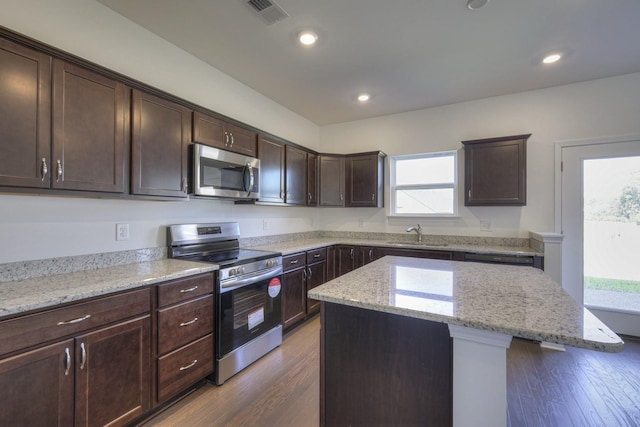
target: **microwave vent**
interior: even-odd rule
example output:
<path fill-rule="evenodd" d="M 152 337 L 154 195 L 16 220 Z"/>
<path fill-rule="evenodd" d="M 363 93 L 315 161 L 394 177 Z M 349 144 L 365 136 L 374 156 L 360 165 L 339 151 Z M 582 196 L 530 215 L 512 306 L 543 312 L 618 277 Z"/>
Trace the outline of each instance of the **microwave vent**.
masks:
<path fill-rule="evenodd" d="M 250 6 L 252 10 L 260 16 L 267 24 L 267 25 L 271 25 L 288 17 L 290 15 L 280 7 L 275 1 L 269 0 L 245 0 L 246 4 Z"/>

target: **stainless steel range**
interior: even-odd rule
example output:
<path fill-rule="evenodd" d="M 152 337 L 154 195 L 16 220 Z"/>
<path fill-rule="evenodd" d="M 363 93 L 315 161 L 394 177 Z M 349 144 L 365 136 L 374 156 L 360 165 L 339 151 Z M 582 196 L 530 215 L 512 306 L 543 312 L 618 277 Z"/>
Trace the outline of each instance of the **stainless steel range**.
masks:
<path fill-rule="evenodd" d="M 280 253 L 275 252 L 239 249 L 239 227 L 237 223 L 171 224 L 166 231 L 170 257 L 186 260 L 218 264 L 215 311 L 216 326 L 215 349 L 216 358 L 215 383 L 221 385 L 232 376 L 282 343 L 281 308 L 281 290 L 282 258 Z"/>

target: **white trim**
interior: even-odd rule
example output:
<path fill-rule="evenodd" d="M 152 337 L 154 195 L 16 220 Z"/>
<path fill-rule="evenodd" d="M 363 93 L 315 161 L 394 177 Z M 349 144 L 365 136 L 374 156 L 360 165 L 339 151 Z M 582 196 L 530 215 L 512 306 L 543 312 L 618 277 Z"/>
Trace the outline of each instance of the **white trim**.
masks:
<path fill-rule="evenodd" d="M 513 336 L 486 330 L 482 330 L 461 326 L 449 324 L 449 333 L 452 338 L 463 339 L 467 341 L 495 346 L 496 347 L 509 348 Z"/>
<path fill-rule="evenodd" d="M 562 232 L 562 162 L 562 150 L 564 147 L 579 146 L 614 143 L 621 142 L 630 142 L 640 140 L 640 134 L 603 137 L 597 137 L 584 139 L 564 140 L 556 141 L 554 149 L 555 153 L 554 182 L 555 187 L 554 192 L 555 195 L 554 200 L 555 204 L 554 213 L 554 228 L 555 232 L 561 234 Z"/>

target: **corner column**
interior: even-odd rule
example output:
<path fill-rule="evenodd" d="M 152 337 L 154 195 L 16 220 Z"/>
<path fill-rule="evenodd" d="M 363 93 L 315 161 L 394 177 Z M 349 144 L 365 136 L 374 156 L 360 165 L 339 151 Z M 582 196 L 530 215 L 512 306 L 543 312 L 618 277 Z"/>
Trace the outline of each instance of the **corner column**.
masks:
<path fill-rule="evenodd" d="M 453 340 L 453 427 L 492 427 L 507 426 L 507 398 L 506 394 L 507 380 L 506 350 L 510 347 L 512 336 L 494 332 L 453 325 L 449 325 L 449 332 Z"/>

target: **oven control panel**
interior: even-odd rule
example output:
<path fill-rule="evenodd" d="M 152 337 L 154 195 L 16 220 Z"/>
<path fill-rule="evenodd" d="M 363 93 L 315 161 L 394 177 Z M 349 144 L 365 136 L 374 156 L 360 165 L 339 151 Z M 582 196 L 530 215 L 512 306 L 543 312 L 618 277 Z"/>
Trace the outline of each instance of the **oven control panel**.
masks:
<path fill-rule="evenodd" d="M 234 281 L 245 277 L 249 277 L 283 269 L 282 268 L 282 257 L 280 256 L 257 261 L 248 262 L 241 265 L 228 267 L 219 270 L 219 278 L 221 283 L 228 281 Z"/>

